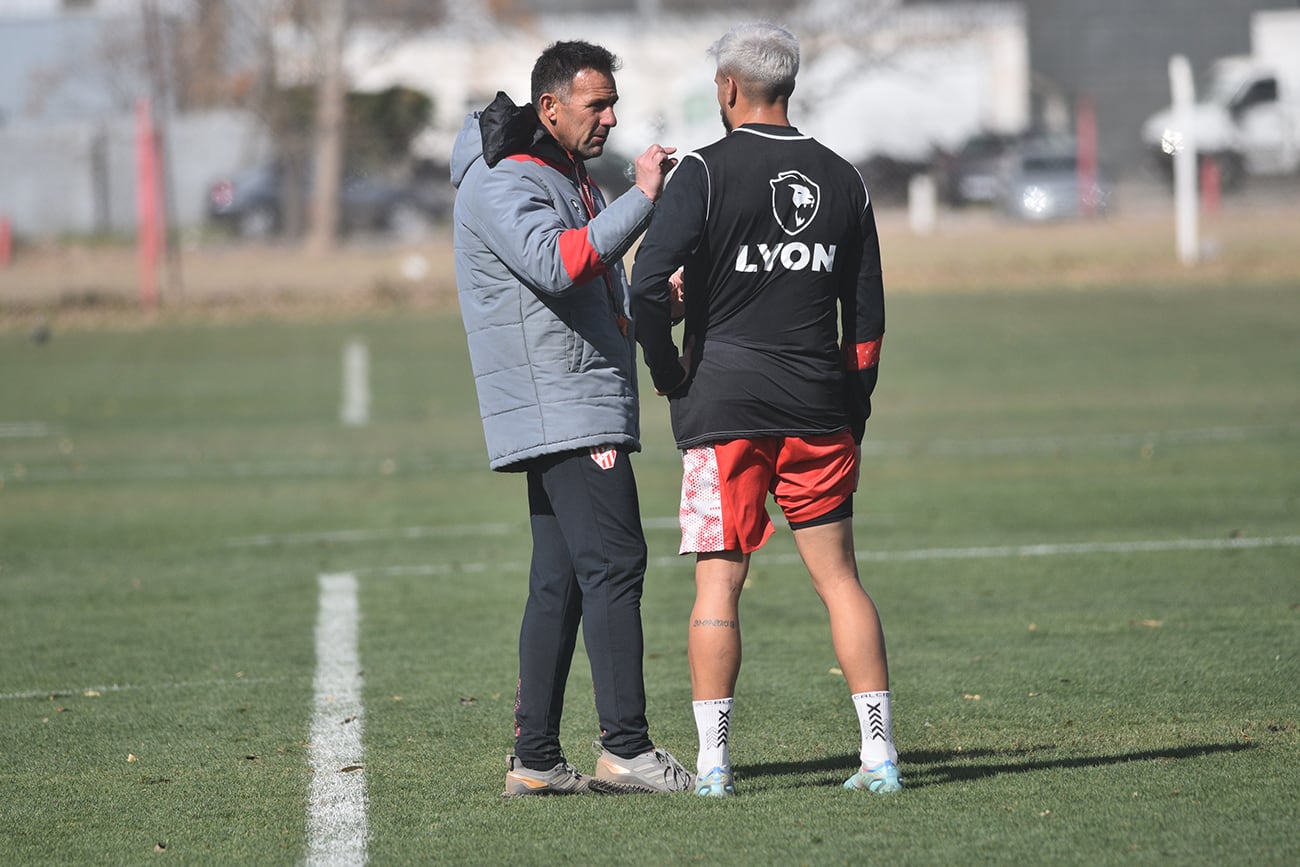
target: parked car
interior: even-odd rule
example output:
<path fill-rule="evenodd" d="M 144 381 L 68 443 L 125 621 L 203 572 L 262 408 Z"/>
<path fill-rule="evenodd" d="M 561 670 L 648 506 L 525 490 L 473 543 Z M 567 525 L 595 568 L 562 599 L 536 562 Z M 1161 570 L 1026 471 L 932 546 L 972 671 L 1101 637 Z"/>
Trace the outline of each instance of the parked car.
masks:
<path fill-rule="evenodd" d="M 938 170 L 942 195 L 945 201 L 954 206 L 979 205 L 995 205 L 1003 199 L 1007 163 L 1020 141 L 1020 136 L 1000 133 L 980 133 L 966 140 L 956 152 L 940 158 Z"/>
<path fill-rule="evenodd" d="M 1090 179 L 1081 176 L 1076 143 L 1072 138 L 1033 140 L 1022 143 L 1008 159 L 1002 202 L 1004 211 L 1012 217 L 1033 221 L 1052 221 L 1104 214 L 1111 208 L 1113 192 L 1110 185 L 1099 170 Z"/>
<path fill-rule="evenodd" d="M 873 202 L 880 204 L 902 205 L 908 201 L 909 185 L 914 177 L 929 170 L 929 163 L 908 159 L 903 159 L 881 154 L 875 154 L 858 163 L 857 167 Z"/>
<path fill-rule="evenodd" d="M 1300 9 L 1257 10 L 1250 14 L 1250 54 L 1221 57 L 1211 64 L 1204 86 L 1198 90 L 1198 100 L 1187 118 L 1190 129 L 1177 129 L 1180 120 L 1171 105 L 1150 116 L 1142 125 L 1141 138 L 1164 176 L 1173 181 L 1173 153 L 1180 150 L 1183 139 L 1194 140 L 1202 165 L 1212 164 L 1217 168 L 1222 190 L 1232 190 L 1248 177 L 1263 179 L 1292 176 L 1300 171 L 1300 51 Z"/>
<path fill-rule="evenodd" d="M 425 171 L 413 173 L 411 181 L 399 182 L 379 173 L 345 170 L 340 189 L 340 229 L 345 232 L 379 231 L 402 237 L 418 237 L 450 212 L 451 196 L 449 183 L 439 183 L 447 172 Z M 256 165 L 217 180 L 210 185 L 207 198 L 207 214 L 210 221 L 225 227 L 241 238 L 263 239 L 282 233 L 286 227 L 285 196 L 289 185 L 280 164 L 273 162 Z M 311 173 L 306 171 L 301 183 L 310 185 Z M 303 191 L 304 203 L 309 197 L 309 189 Z"/>

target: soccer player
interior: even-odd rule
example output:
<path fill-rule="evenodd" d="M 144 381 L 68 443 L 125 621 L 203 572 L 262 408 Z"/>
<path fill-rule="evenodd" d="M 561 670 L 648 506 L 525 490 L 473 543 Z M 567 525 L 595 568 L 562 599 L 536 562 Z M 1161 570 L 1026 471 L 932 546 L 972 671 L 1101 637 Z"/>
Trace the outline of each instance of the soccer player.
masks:
<path fill-rule="evenodd" d="M 712 46 L 718 102 L 727 136 L 683 158 L 665 189 L 636 257 L 632 282 L 638 337 L 657 392 L 668 397 L 675 440 L 683 455 L 680 551 L 696 554 L 696 596 L 688 630 L 688 656 L 699 737 L 696 793 L 724 797 L 735 793 L 729 748 L 735 688 L 741 664 L 739 600 L 752 554 L 774 531 L 765 506 L 770 491 L 787 519 L 813 585 L 829 612 L 832 642 L 859 717 L 861 764 L 843 786 L 885 794 L 903 788 L 892 730 L 886 647 L 876 607 L 858 579 L 851 522 L 862 440 L 876 378 L 884 318 L 880 252 L 872 207 L 862 179 L 852 165 L 789 123 L 788 106 L 799 64 L 798 40 L 790 31 L 770 23 L 736 25 Z M 673 342 L 675 272 L 681 266 L 685 300 L 683 355 Z"/>
<path fill-rule="evenodd" d="M 649 738 L 643 677 L 643 638 L 640 605 L 646 565 L 646 551 L 630 454 L 640 449 L 635 355 L 622 257 L 645 229 L 660 194 L 673 149 L 652 144 L 636 161 L 636 185 L 609 205 L 587 174 L 585 161 L 600 157 L 616 120 L 616 57 L 600 46 L 578 41 L 553 43 L 537 59 L 531 77 L 532 101 L 521 108 L 502 92 L 489 107 L 468 117 L 452 152 L 452 181 L 459 188 L 453 215 L 457 285 L 492 470 L 525 473 L 533 543 L 528 595 L 519 637 L 519 676 L 515 706 L 515 754 L 508 757 L 505 796 L 687 791 L 693 776 Z M 582 775 L 565 759 L 559 736 L 564 694 L 580 623 L 590 664 L 601 734 L 595 775 Z"/>

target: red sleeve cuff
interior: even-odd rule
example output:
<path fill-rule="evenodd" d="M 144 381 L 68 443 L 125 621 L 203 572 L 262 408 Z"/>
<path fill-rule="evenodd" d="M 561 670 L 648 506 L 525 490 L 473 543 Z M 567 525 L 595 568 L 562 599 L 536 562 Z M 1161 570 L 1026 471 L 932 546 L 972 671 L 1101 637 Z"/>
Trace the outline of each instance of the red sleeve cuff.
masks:
<path fill-rule="evenodd" d="M 845 346 L 845 353 L 846 368 L 850 370 L 865 370 L 876 366 L 879 362 L 881 347 L 881 339 L 868 342 Z"/>

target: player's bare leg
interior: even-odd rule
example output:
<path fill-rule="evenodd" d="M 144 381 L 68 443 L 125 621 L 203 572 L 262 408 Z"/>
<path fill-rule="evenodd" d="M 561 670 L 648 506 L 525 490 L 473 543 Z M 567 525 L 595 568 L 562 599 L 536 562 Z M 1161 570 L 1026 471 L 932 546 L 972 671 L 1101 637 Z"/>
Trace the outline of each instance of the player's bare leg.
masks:
<path fill-rule="evenodd" d="M 852 693 L 889 690 L 888 670 L 884 637 L 877 609 L 860 582 L 855 559 L 851 520 L 847 518 L 835 523 L 799 529 L 793 532 L 797 548 L 810 575 L 815 589 L 828 610 L 834 652 Z"/>
<path fill-rule="evenodd" d="M 688 631 L 688 656 L 692 680 L 693 706 L 699 737 L 695 791 L 698 796 L 727 797 L 736 794 L 730 761 L 729 744 L 735 688 L 741 661 L 741 645 L 738 605 L 749 563 L 748 555 L 733 551 L 697 555 L 696 576 L 697 593 Z"/>
<path fill-rule="evenodd" d="M 861 585 L 857 571 L 850 518 L 833 523 L 794 530 L 796 545 L 812 579 L 815 589 L 828 610 L 834 650 L 851 692 L 861 731 L 860 769 L 845 782 L 844 788 L 884 794 L 900 791 L 904 784 L 897 765 L 898 755 L 892 739 L 892 717 L 885 643 L 877 609 Z"/>
<path fill-rule="evenodd" d="M 688 655 L 694 700 L 700 700 L 732 697 L 741 663 L 741 642 L 738 603 L 749 565 L 749 555 L 736 551 L 697 554 L 696 575 L 696 599 L 691 615 L 688 636 Z"/>

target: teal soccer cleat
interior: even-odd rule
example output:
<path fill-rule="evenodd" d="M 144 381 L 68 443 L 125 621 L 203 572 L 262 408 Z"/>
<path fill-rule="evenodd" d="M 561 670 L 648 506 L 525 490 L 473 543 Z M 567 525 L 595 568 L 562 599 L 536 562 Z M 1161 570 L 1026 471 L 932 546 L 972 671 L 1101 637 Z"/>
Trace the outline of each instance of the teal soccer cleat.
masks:
<path fill-rule="evenodd" d="M 696 777 L 695 794 L 699 796 L 712 797 L 729 797 L 735 795 L 734 779 L 731 772 L 720 767 L 715 767 L 707 774 Z"/>
<path fill-rule="evenodd" d="M 903 790 L 903 779 L 898 767 L 892 762 L 886 761 L 880 765 L 872 769 L 863 768 L 848 779 L 842 786 L 847 790 L 863 790 L 881 794 L 897 792 Z"/>

